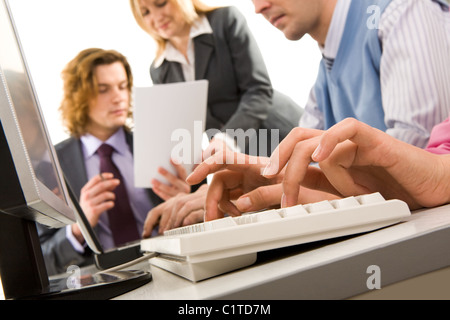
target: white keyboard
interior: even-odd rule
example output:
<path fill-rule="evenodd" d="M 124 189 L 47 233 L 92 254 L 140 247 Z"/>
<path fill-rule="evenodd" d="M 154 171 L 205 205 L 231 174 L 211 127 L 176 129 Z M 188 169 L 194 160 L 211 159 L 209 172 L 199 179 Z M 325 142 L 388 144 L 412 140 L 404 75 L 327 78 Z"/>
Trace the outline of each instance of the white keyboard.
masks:
<path fill-rule="evenodd" d="M 151 264 L 195 282 L 234 270 L 251 265 L 256 261 L 257 252 L 348 235 L 371 231 L 397 223 L 402 221 L 411 214 L 409 208 L 402 200 L 386 200 L 378 193 L 365 195 L 330 201 L 326 201 L 280 209 L 270 210 L 234 217 L 228 217 L 166 231 L 163 236 L 142 240 L 140 248 L 144 251 L 160 253 L 157 257 L 150 259 Z"/>

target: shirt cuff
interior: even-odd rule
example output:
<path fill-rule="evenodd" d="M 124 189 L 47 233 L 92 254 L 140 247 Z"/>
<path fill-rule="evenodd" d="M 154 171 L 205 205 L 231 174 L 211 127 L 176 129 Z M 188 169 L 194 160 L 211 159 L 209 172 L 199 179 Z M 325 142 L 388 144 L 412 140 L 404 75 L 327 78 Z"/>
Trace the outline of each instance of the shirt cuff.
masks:
<path fill-rule="evenodd" d="M 66 237 L 73 247 L 78 253 L 83 254 L 85 253 L 85 249 L 86 245 L 84 245 L 80 244 L 73 234 L 72 231 L 71 225 L 67 225 L 66 228 Z"/>

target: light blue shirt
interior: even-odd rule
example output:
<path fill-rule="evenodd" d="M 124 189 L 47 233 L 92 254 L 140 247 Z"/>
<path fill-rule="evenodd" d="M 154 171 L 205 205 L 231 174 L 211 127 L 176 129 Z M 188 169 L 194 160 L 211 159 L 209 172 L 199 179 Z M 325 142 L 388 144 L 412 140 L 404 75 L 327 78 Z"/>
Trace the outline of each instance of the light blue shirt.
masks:
<path fill-rule="evenodd" d="M 351 116 L 384 130 L 393 137 L 419 147 L 426 147 L 432 127 L 446 119 L 450 111 L 450 69 L 442 66 L 448 66 L 448 49 L 450 45 L 450 19 L 448 4 L 441 0 L 416 1 L 404 0 L 392 0 L 386 5 L 384 0 L 362 1 L 338 0 L 322 54 L 332 61 L 332 79 L 327 84 L 324 78 L 329 75 L 322 61 L 320 79 L 323 89 L 318 94 L 317 85 L 312 90 L 300 123 L 301 127 L 325 129 L 346 117 Z M 376 32 L 372 39 L 378 41 L 383 54 L 374 54 L 374 42 L 365 48 L 360 47 L 369 43 L 362 38 L 372 33 Z M 370 70 L 371 64 L 379 75 L 378 83 L 374 82 L 374 73 Z M 330 90 L 329 97 L 320 93 Z M 343 62 L 350 62 L 346 68 L 342 68 Z M 349 56 L 358 54 L 352 50 L 358 50 L 361 56 Z M 374 94 L 375 88 L 381 94 Z M 377 113 L 378 117 L 370 116 Z"/>

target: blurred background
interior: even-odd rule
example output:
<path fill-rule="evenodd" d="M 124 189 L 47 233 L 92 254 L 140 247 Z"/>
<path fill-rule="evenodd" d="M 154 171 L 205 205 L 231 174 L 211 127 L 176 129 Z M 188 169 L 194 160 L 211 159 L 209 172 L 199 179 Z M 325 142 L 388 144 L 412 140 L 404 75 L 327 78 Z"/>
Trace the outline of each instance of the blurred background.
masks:
<path fill-rule="evenodd" d="M 60 74 L 65 65 L 80 51 L 89 47 L 99 47 L 105 49 L 114 49 L 125 55 L 131 64 L 136 86 L 152 86 L 149 71 L 150 66 L 155 54 L 155 46 L 152 38 L 141 29 L 135 21 L 127 0 L 10 0 L 10 5 L 39 99 L 53 143 L 55 144 L 68 137 L 61 123 L 58 109 L 62 96 L 62 83 Z M 290 41 L 260 15 L 255 14 L 252 2 L 240 0 L 204 0 L 205 3 L 216 5 L 231 5 L 236 7 L 244 14 L 264 57 L 274 88 L 290 96 L 302 107 L 306 104 L 307 98 L 316 78 L 318 66 L 321 56 L 316 43 L 308 35 L 299 41 Z"/>

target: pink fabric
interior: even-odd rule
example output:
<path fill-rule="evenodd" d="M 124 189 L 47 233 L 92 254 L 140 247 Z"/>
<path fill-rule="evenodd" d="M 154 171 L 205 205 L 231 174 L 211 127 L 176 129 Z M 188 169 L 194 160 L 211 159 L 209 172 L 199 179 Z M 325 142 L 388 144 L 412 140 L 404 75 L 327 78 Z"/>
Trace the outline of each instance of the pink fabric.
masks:
<path fill-rule="evenodd" d="M 435 126 L 432 131 L 430 137 L 429 143 L 426 149 L 428 151 L 437 154 L 450 154 L 450 117 L 443 122 Z"/>

